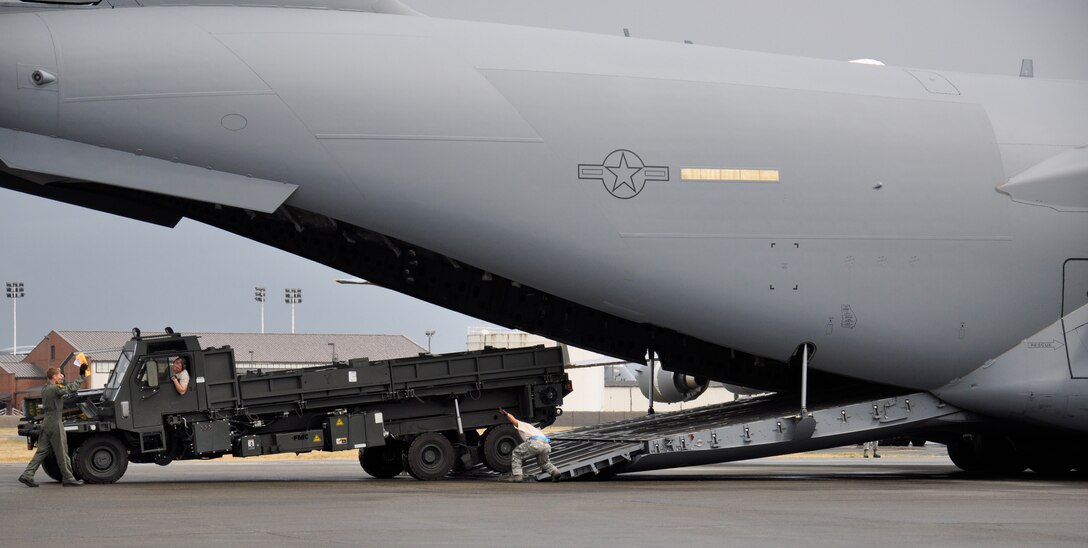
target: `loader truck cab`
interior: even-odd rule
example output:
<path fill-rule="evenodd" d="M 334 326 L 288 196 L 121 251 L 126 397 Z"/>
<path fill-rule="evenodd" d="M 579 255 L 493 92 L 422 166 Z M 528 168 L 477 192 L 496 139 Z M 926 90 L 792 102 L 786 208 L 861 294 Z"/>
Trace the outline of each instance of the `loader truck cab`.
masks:
<path fill-rule="evenodd" d="M 164 418 L 173 415 L 185 415 L 208 409 L 208 383 L 218 387 L 231 383 L 236 373 L 231 349 L 218 349 L 201 350 L 195 337 L 169 337 L 161 339 L 145 339 L 134 337 L 122 350 L 116 366 L 103 390 L 101 410 L 112 414 L 117 429 L 140 434 L 142 452 L 165 447 L 165 427 Z M 171 380 L 173 361 L 180 357 L 186 361 L 189 375 L 188 389 L 183 396 L 176 391 Z"/>

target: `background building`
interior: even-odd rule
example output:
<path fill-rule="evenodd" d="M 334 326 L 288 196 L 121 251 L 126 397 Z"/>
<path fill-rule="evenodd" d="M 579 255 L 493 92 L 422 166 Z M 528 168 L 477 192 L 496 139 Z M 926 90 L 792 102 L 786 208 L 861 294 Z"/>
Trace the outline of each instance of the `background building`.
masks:
<path fill-rule="evenodd" d="M 45 383 L 46 379 L 44 372 L 28 362 L 24 361 L 22 356 L 7 354 L 0 354 L 0 415 L 20 415 L 22 407 L 22 398 L 28 393 L 36 394 L 40 392 L 40 387 Z"/>
<path fill-rule="evenodd" d="M 565 398 L 562 408 L 564 413 L 555 424 L 561 426 L 580 426 L 642 416 L 647 413 L 649 401 L 643 394 L 636 379 L 628 369 L 629 364 L 607 356 L 568 346 L 568 354 L 572 366 L 567 372 L 574 385 L 574 392 Z M 486 346 L 501 348 L 513 348 L 538 345 L 555 346 L 560 343 L 543 337 L 519 331 L 475 327 L 468 330 L 467 345 L 469 351 L 482 349 Z M 706 406 L 734 400 L 736 396 L 720 384 L 712 382 L 706 392 L 693 401 L 679 403 L 654 403 L 655 412 L 667 412 Z"/>

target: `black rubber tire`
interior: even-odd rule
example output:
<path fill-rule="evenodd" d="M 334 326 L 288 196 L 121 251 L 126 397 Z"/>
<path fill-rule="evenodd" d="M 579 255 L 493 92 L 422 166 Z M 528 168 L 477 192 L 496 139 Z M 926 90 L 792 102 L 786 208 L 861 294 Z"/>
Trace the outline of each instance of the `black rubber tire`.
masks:
<path fill-rule="evenodd" d="M 50 454 L 43 462 L 41 467 L 48 477 L 57 482 L 61 482 L 63 478 L 59 467 L 53 454 Z M 77 479 L 82 479 L 79 472 L 74 468 L 74 464 L 72 464 L 73 474 Z M 70 449 L 69 454 L 70 463 L 74 463 L 74 454 Z"/>
<path fill-rule="evenodd" d="M 59 467 L 54 457 L 51 453 L 43 462 L 41 467 L 48 477 L 58 482 L 62 482 L 62 478 Z"/>
<path fill-rule="evenodd" d="M 957 467 L 966 472 L 976 473 L 985 471 L 983 465 L 977 454 L 974 441 L 971 437 L 958 437 L 947 444 L 947 448 L 948 456 Z"/>
<path fill-rule="evenodd" d="M 964 436 L 949 443 L 947 447 L 949 457 L 957 467 L 967 472 L 1001 475 L 1013 475 L 1024 471 L 1027 467 L 1027 461 L 1020 453 L 1015 441 L 1005 436 L 987 433 Z"/>
<path fill-rule="evenodd" d="M 160 466 L 166 466 L 173 462 L 184 451 L 184 441 L 179 431 L 174 431 L 167 434 L 167 441 L 166 448 L 162 451 L 156 453 L 151 457 L 151 461 Z"/>
<path fill-rule="evenodd" d="M 1073 474 L 1073 468 L 1068 462 L 1040 461 L 1029 461 L 1029 468 L 1034 472 L 1042 476 L 1053 477 L 1065 477 Z"/>
<path fill-rule="evenodd" d="M 384 446 L 359 450 L 359 460 L 364 472 L 375 478 L 382 479 L 391 479 L 404 472 L 404 453 L 403 444 L 388 438 Z"/>
<path fill-rule="evenodd" d="M 1053 448 L 1045 448 L 1037 446 L 1027 458 L 1027 461 L 1030 469 L 1037 474 L 1050 477 L 1062 477 L 1071 475 L 1076 463 L 1074 457 L 1070 455 L 1062 449 Z M 1046 442 L 1037 442 L 1041 445 Z"/>
<path fill-rule="evenodd" d="M 449 474 L 453 466 L 455 455 L 454 447 L 447 437 L 439 433 L 429 432 L 417 436 L 409 445 L 407 453 L 407 468 L 410 475 L 417 479 L 426 481 L 442 479 Z"/>
<path fill-rule="evenodd" d="M 1006 436 L 995 434 L 984 434 L 974 436 L 975 449 L 983 466 L 984 471 L 995 474 L 1004 475 L 1012 475 L 1021 473 L 1028 468 L 1026 457 L 1021 453 L 1016 441 Z"/>
<path fill-rule="evenodd" d="M 522 441 L 515 427 L 510 424 L 501 424 L 488 429 L 483 436 L 482 443 L 482 460 L 487 467 L 496 472 L 503 473 L 509 473 L 511 469 L 512 452 Z"/>
<path fill-rule="evenodd" d="M 109 484 L 118 481 L 124 474 L 128 466 L 128 455 L 125 446 L 115 437 L 104 434 L 99 434 L 91 437 L 82 443 L 76 450 L 73 460 L 73 470 L 78 478 L 89 484 Z"/>

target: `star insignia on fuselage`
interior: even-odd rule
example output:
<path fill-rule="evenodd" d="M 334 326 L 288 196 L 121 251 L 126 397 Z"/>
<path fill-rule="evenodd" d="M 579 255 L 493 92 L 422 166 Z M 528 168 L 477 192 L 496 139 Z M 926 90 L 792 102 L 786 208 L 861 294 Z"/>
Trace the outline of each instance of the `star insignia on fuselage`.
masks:
<path fill-rule="evenodd" d="M 630 199 L 642 192 L 647 181 L 669 181 L 668 166 L 646 166 L 638 155 L 629 150 L 619 149 L 609 154 L 601 164 L 579 164 L 578 169 L 579 180 L 598 180 L 602 182 L 605 189 L 614 196 L 621 199 Z"/>
<path fill-rule="evenodd" d="M 630 167 L 627 161 L 626 155 L 621 153 L 620 163 L 617 167 L 604 166 L 615 176 L 611 191 L 614 195 L 623 186 L 629 187 L 632 193 L 638 194 L 642 188 L 636 189 L 632 178 L 644 168 L 638 167 Z"/>

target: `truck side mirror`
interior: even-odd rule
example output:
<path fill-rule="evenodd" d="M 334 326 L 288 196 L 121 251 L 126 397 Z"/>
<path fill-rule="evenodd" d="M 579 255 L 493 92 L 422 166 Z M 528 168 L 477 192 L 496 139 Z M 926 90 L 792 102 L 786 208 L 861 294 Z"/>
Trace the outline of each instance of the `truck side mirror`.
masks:
<path fill-rule="evenodd" d="M 146 365 L 145 375 L 148 386 L 153 388 L 157 388 L 160 382 L 159 369 L 157 362 L 154 360 L 149 360 Z"/>

